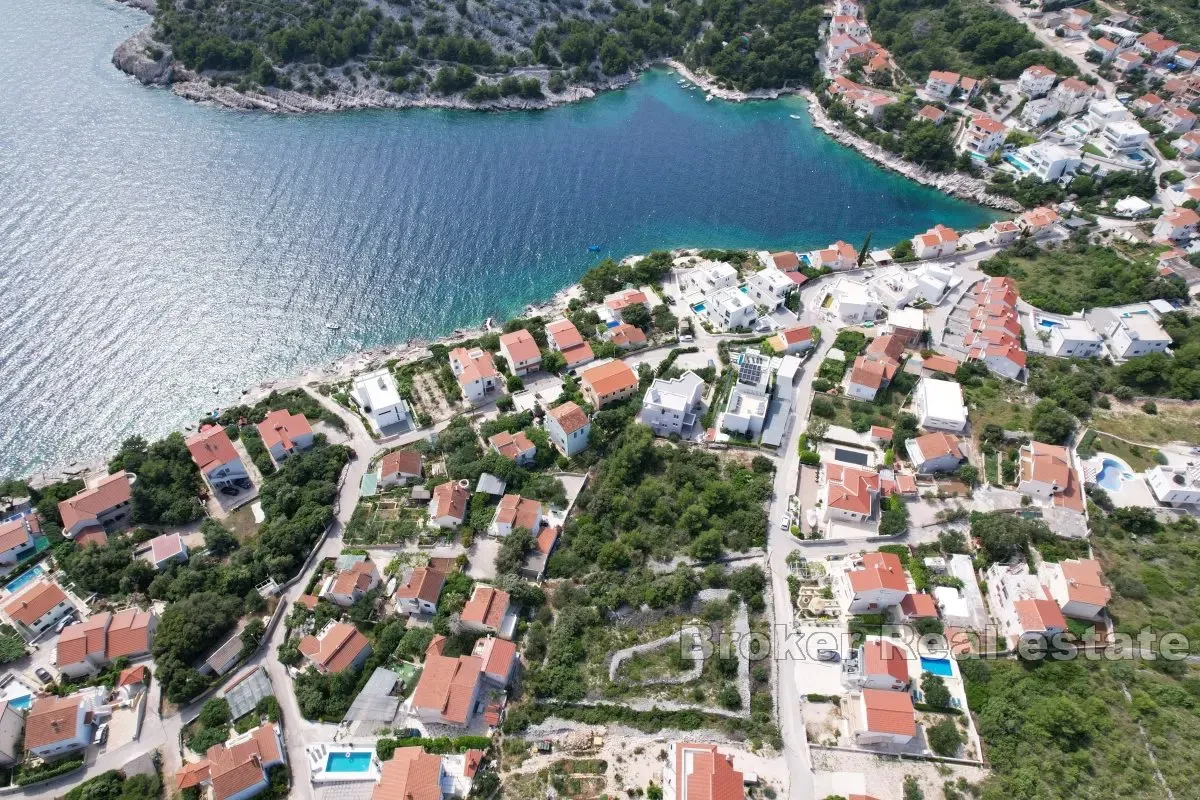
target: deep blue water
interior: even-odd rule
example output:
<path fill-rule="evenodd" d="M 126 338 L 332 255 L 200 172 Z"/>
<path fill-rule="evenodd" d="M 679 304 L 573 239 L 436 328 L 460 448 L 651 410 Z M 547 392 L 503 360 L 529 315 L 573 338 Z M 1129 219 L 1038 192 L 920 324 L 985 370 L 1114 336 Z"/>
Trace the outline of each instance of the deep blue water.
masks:
<path fill-rule="evenodd" d="M 0 0 L 0 375 L 0 472 L 21 472 L 103 454 L 130 433 L 162 434 L 236 398 L 241 388 L 353 351 L 512 314 L 570 283 L 599 258 L 674 246 L 808 247 L 843 238 L 857 245 L 873 229 L 875 244 L 889 243 L 938 222 L 967 228 L 990 219 L 989 213 L 886 173 L 812 129 L 798 100 L 742 105 L 708 102 L 664 71 L 653 72 L 629 89 L 574 106 L 540 113 L 374 112 L 288 117 L 231 112 L 190 103 L 162 90 L 143 88 L 110 66 L 111 50 L 149 18 L 108 0 Z"/>

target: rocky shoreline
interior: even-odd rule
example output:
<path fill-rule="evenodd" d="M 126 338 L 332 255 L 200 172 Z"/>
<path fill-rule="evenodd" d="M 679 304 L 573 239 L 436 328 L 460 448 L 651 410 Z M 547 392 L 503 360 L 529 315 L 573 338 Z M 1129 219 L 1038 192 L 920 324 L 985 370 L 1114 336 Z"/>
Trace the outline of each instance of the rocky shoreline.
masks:
<path fill-rule="evenodd" d="M 1011 212 L 1020 212 L 1025 209 L 1014 199 L 990 193 L 984 180 L 961 173 L 935 173 L 909 162 L 852 133 L 828 118 L 818 100 L 811 92 L 805 90 L 804 95 L 808 102 L 808 110 L 814 126 L 841 144 L 851 148 L 880 165 L 924 185 L 935 188 L 955 198 L 967 200 L 996 209 Z"/>

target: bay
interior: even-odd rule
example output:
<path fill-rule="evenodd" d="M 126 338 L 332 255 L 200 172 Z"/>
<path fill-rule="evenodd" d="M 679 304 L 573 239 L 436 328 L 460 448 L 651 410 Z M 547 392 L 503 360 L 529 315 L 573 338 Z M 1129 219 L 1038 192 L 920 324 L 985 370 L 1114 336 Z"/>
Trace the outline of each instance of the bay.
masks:
<path fill-rule="evenodd" d="M 988 210 L 954 200 L 878 168 L 812 128 L 800 99 L 731 105 L 679 87 L 674 73 L 654 69 L 626 90 L 545 112 L 492 114 L 437 110 L 360 112 L 292 117 L 234 112 L 187 102 L 164 90 L 144 88 L 109 64 L 113 48 L 150 18 L 108 0 L 0 0 L 5 23 L 0 29 L 0 474 L 19 474 L 105 454 L 131 433 L 155 436 L 194 421 L 209 408 L 235 403 L 242 388 L 365 348 L 443 334 L 489 317 L 509 317 L 571 283 L 598 259 L 679 246 L 810 248 L 841 238 L 857 246 L 869 231 L 879 247 L 939 223 L 967 229 L 995 218 Z"/>

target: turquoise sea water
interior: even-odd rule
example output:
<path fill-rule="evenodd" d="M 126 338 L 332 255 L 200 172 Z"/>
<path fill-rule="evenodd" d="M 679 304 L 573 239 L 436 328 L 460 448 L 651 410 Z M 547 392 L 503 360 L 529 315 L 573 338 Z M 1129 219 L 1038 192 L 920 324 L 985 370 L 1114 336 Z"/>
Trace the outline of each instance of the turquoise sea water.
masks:
<path fill-rule="evenodd" d="M 548 112 L 499 114 L 437 111 L 373 112 L 287 117 L 232 112 L 190 103 L 162 90 L 143 88 L 110 66 L 112 49 L 149 19 L 110 0 L 0 0 L 0 235 L 0 473 L 21 472 L 106 453 L 129 433 L 160 434 L 237 399 L 242 388 L 349 352 L 509 315 L 569 284 L 599 258 L 674 246 L 811 247 L 842 237 L 857 246 L 868 231 L 883 245 L 939 222 L 962 228 L 986 222 L 991 214 L 885 172 L 812 129 L 798 99 L 735 106 L 684 91 L 670 72 L 654 71 L 627 90 Z"/>

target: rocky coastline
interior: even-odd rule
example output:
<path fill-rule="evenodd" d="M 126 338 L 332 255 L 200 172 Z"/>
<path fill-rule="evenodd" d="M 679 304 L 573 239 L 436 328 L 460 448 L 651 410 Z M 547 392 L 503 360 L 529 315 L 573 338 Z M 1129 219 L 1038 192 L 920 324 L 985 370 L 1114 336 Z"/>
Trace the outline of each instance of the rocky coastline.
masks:
<path fill-rule="evenodd" d="M 880 165 L 924 185 L 935 188 L 955 198 L 966 200 L 1007 212 L 1020 212 L 1024 209 L 1015 199 L 990 192 L 985 181 L 962 173 L 936 173 L 909 162 L 848 131 L 838 123 L 830 120 L 816 97 L 810 91 L 804 91 L 804 95 L 808 102 L 808 110 L 814 126 L 841 144 L 851 148 Z"/>

